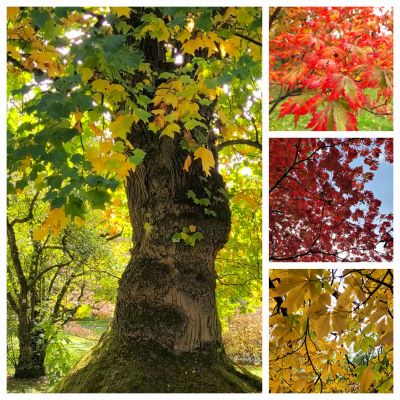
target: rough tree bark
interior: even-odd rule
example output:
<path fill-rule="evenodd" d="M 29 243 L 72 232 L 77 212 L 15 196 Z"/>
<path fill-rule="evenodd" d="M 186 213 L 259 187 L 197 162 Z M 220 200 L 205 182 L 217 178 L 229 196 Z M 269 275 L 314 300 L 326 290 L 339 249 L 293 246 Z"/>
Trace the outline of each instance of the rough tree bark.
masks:
<path fill-rule="evenodd" d="M 188 175 L 182 168 L 185 155 L 174 140 L 167 138 L 155 140 L 146 132 L 135 131 L 130 138 L 135 144 L 142 138 L 141 146 L 147 153 L 145 160 L 127 180 L 127 193 L 135 244 L 130 261 L 120 282 L 114 320 L 110 329 L 91 353 L 67 376 L 59 387 L 62 392 L 233 392 L 256 391 L 261 386 L 257 380 L 237 371 L 227 358 L 224 352 L 215 300 L 215 279 L 214 261 L 217 252 L 227 241 L 230 228 L 230 214 L 227 200 L 218 190 L 224 188 L 221 176 L 215 171 L 205 184 L 197 167 Z M 204 236 L 193 248 L 183 243 L 172 243 L 171 236 L 189 225 L 194 225 Z M 214 199 L 212 205 L 218 217 L 206 216 L 203 209 L 187 198 L 187 190 L 193 190 L 199 198 L 205 196 L 204 185 L 210 190 Z M 154 228 L 149 232 L 143 228 L 147 221 Z"/>
<path fill-rule="evenodd" d="M 180 147 L 180 138 L 157 137 L 139 123 L 128 136 L 128 141 L 147 152 L 145 159 L 127 179 L 126 188 L 133 234 L 134 246 L 131 259 L 120 281 L 115 314 L 112 325 L 96 346 L 63 380 L 55 390 L 62 392 L 253 392 L 262 390 L 259 379 L 236 368 L 225 355 L 215 301 L 215 286 L 216 276 L 214 266 L 216 254 L 227 242 L 230 229 L 230 212 L 227 198 L 221 193 L 224 186 L 222 178 L 215 170 L 209 178 L 202 176 L 200 161 L 196 161 L 188 174 L 183 169 L 183 163 L 188 153 Z M 165 63 L 164 45 L 146 37 L 141 46 L 147 62 L 151 63 L 153 69 L 174 67 Z M 182 242 L 176 243 L 171 241 L 172 235 L 193 224 L 205 236 L 192 247 Z M 186 194 L 191 189 L 198 198 L 208 197 L 205 188 L 210 192 L 211 207 L 216 213 L 216 217 L 205 215 L 203 207 L 195 204 Z M 209 125 L 213 110 L 212 105 L 199 110 Z M 151 224 L 152 230 L 144 229 L 145 223 Z"/>

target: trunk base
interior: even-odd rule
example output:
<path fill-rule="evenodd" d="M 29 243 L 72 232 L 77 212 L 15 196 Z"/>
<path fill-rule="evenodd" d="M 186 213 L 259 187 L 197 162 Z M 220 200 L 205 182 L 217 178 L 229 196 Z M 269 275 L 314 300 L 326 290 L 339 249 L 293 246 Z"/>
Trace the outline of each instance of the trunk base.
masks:
<path fill-rule="evenodd" d="M 174 355 L 154 345 L 148 344 L 121 344 L 107 332 L 90 353 L 82 359 L 56 387 L 55 392 L 68 393 L 98 393 L 102 392 L 115 393 L 227 393 L 261 392 L 261 379 L 249 373 L 237 370 L 221 352 L 214 351 L 185 353 L 178 356 Z"/>

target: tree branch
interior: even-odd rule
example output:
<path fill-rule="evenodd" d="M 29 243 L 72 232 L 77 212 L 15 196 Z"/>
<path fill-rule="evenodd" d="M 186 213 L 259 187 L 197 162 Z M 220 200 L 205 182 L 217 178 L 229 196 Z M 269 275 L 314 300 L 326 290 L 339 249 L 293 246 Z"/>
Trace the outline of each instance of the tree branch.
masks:
<path fill-rule="evenodd" d="M 39 192 L 36 192 L 36 193 L 32 199 L 31 203 L 30 204 L 27 216 L 26 216 L 22 218 L 16 218 L 12 221 L 10 222 L 11 226 L 15 225 L 17 223 L 23 223 L 27 222 L 32 219 L 33 219 L 33 209 L 36 201 L 39 195 Z"/>
<path fill-rule="evenodd" d="M 270 15 L 269 20 L 269 29 L 271 29 L 273 23 L 275 19 L 276 19 L 282 8 L 283 7 L 276 7 L 273 13 Z"/>
<path fill-rule="evenodd" d="M 234 35 L 239 37 L 252 43 L 258 46 L 262 47 L 262 43 L 254 39 L 240 33 L 236 31 L 233 32 Z"/>
<path fill-rule="evenodd" d="M 228 140 L 219 144 L 217 147 L 218 152 L 224 148 L 229 146 L 240 145 L 246 145 L 257 148 L 258 150 L 262 151 L 262 146 L 259 142 L 253 141 L 249 139 L 235 139 L 231 140 Z"/>
<path fill-rule="evenodd" d="M 7 292 L 7 299 L 9 303 L 9 304 L 16 314 L 19 314 L 19 309 L 16 302 L 11 293 L 12 292 Z"/>

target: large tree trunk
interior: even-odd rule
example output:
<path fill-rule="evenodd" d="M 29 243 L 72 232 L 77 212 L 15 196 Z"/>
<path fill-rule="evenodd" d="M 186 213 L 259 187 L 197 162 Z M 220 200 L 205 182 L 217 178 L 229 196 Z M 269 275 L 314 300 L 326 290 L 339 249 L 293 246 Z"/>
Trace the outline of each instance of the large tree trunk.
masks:
<path fill-rule="evenodd" d="M 230 212 L 227 198 L 223 194 L 224 185 L 221 177 L 215 170 L 208 179 L 202 174 L 200 161 L 196 161 L 188 173 L 183 170 L 183 164 L 188 152 L 181 147 L 180 138 L 159 137 L 147 131 L 144 124 L 137 124 L 128 136 L 129 142 L 147 152 L 145 159 L 127 179 L 126 189 L 133 233 L 132 257 L 120 282 L 114 319 L 111 327 L 91 353 L 82 360 L 63 380 L 55 390 L 63 392 L 246 392 L 259 391 L 262 385 L 257 378 L 238 371 L 226 357 L 221 340 L 221 334 L 215 299 L 215 286 L 216 276 L 214 266 L 216 254 L 227 242 L 230 229 Z M 175 69 L 174 64 L 165 62 L 165 45 L 147 37 L 140 43 L 145 59 L 158 72 Z M 172 236 L 191 225 L 204 235 L 193 247 L 182 241 L 178 243 L 172 241 Z M 190 189 L 199 198 L 209 198 L 211 204 L 207 207 L 215 212 L 216 216 L 206 215 L 204 207 L 195 204 L 186 194 Z M 213 112 L 213 105 L 199 108 L 206 124 L 210 124 Z M 141 24 L 139 13 L 131 16 L 130 24 Z"/>
<path fill-rule="evenodd" d="M 184 154 L 175 139 L 163 138 L 156 140 L 147 133 L 136 130 L 129 139 L 147 151 L 145 161 L 128 178 L 126 187 L 133 231 L 134 247 L 131 260 L 124 273 L 120 283 L 114 320 L 110 329 L 91 353 L 80 362 L 58 387 L 61 392 L 243 392 L 260 390 L 261 384 L 256 378 L 239 372 L 226 357 L 221 339 L 221 335 L 215 300 L 215 274 L 214 263 L 217 252 L 227 241 L 230 228 L 230 214 L 227 198 L 222 194 L 224 186 L 220 175 L 215 172 L 207 180 L 201 177 L 200 163 L 196 163 L 189 174 L 183 171 Z M 174 243 L 171 239 L 173 235 L 189 225 L 193 225 L 205 236 L 192 247 L 182 242 Z M 198 198 L 208 197 L 205 187 L 210 193 L 211 207 L 216 213 L 217 217 L 205 215 L 203 207 L 196 204 L 186 196 L 189 189 L 195 192 Z M 151 229 L 144 229 L 146 223 L 151 225 Z"/>

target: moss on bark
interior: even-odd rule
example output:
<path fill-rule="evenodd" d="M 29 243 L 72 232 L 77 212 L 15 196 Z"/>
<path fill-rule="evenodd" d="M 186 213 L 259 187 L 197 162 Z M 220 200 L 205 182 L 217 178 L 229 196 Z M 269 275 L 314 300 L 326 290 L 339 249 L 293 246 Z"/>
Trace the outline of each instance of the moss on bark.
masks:
<path fill-rule="evenodd" d="M 75 367 L 57 386 L 54 391 L 64 393 L 99 393 L 104 392 L 113 393 L 228 393 L 261 392 L 261 379 L 245 371 L 237 369 L 226 357 L 222 352 L 215 349 L 205 349 L 188 353 L 183 353 L 177 356 L 159 347 L 153 343 L 142 344 L 134 343 L 122 343 L 114 339 L 113 335 L 109 332 L 104 334 L 100 341 L 91 352 L 80 361 Z"/>

